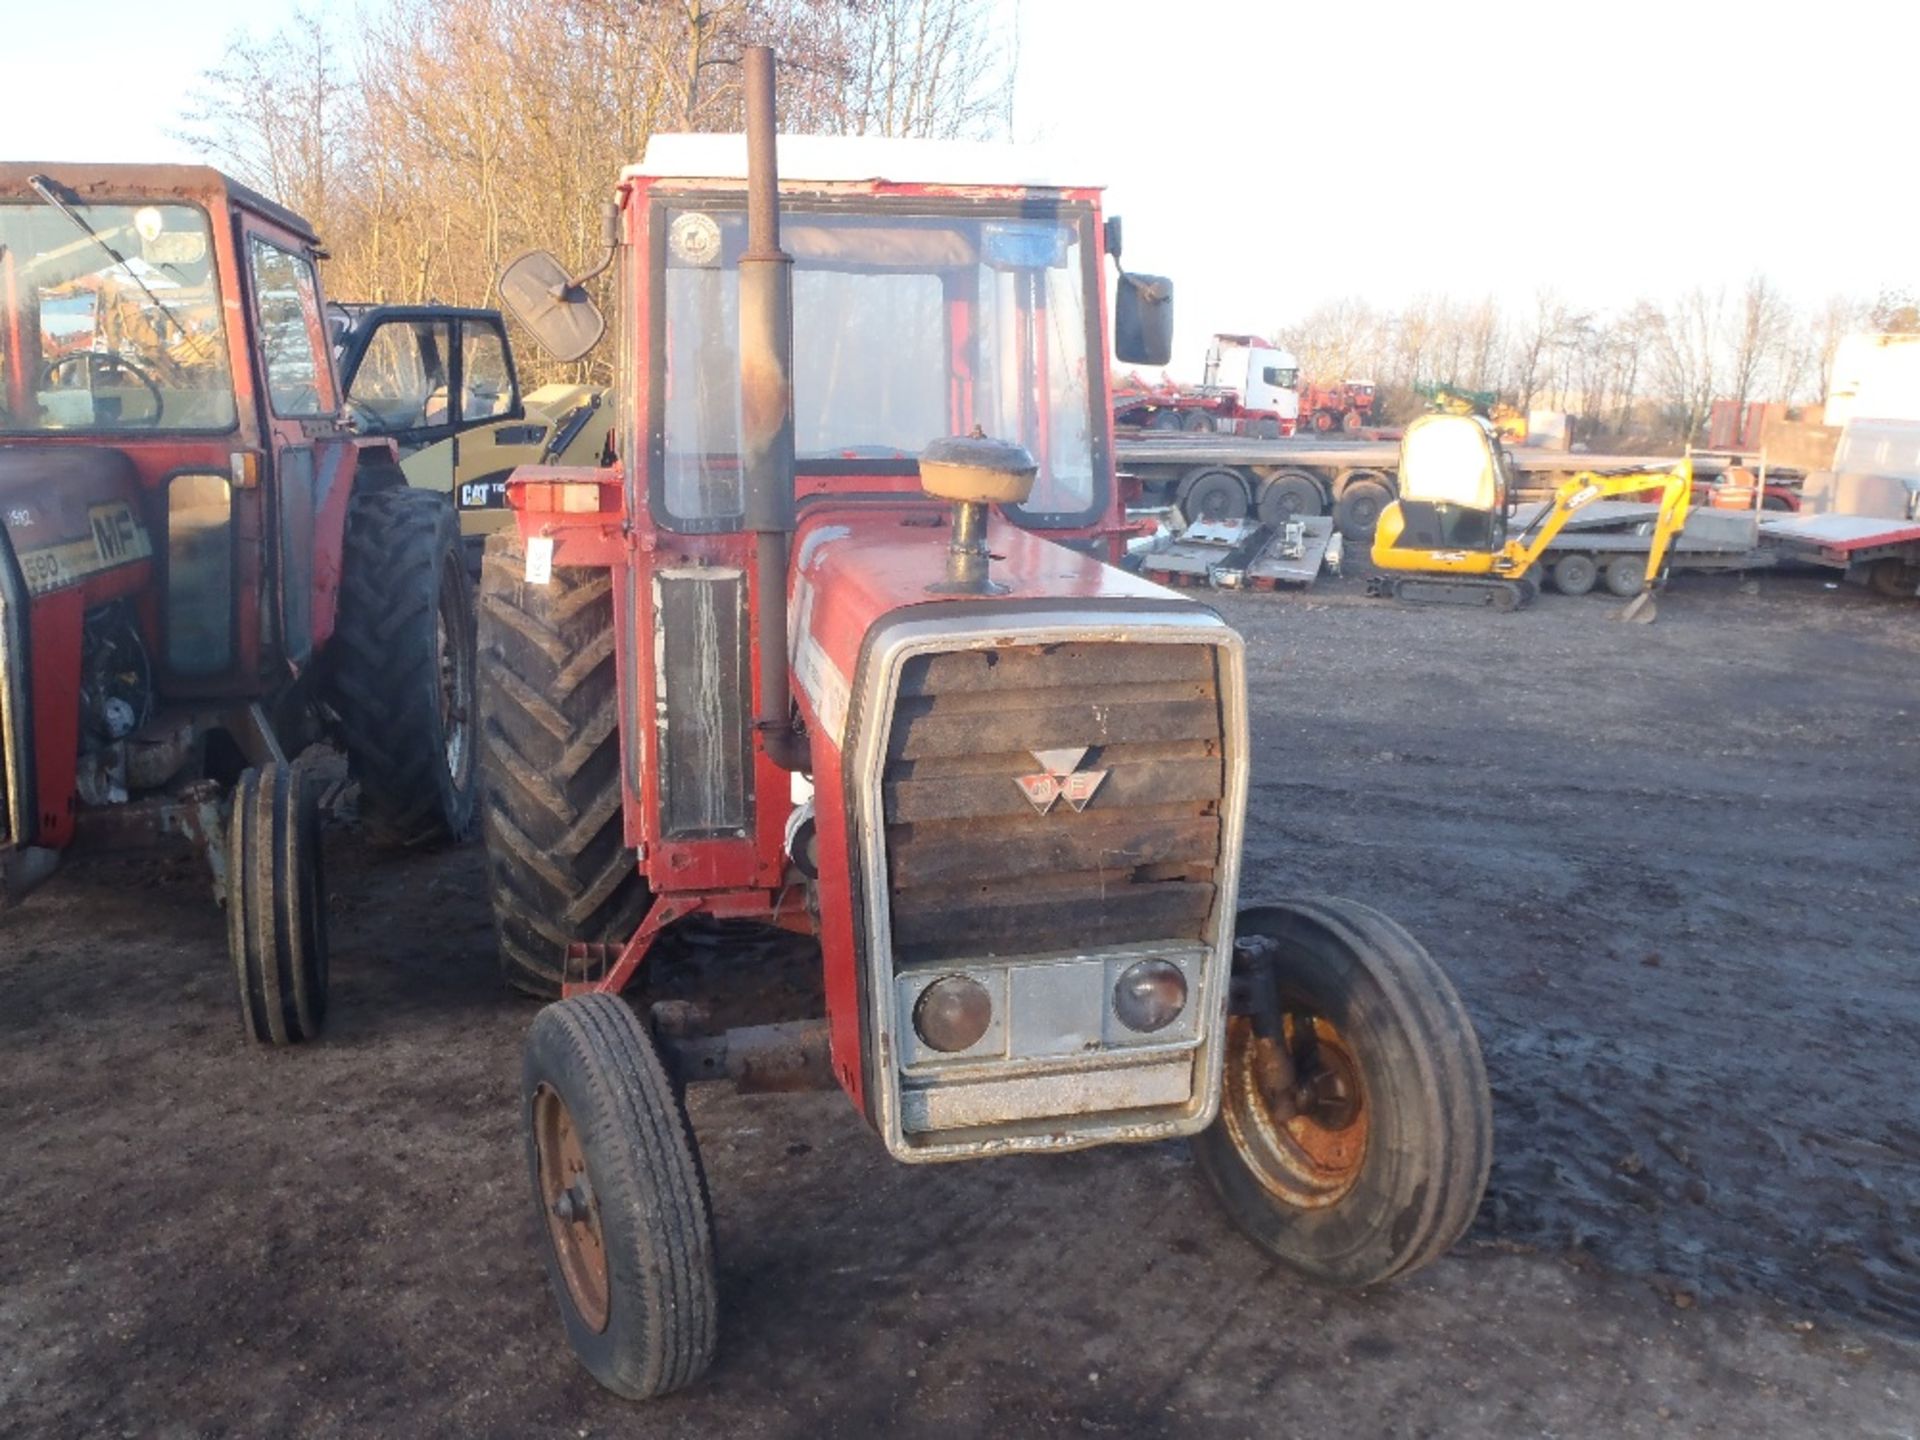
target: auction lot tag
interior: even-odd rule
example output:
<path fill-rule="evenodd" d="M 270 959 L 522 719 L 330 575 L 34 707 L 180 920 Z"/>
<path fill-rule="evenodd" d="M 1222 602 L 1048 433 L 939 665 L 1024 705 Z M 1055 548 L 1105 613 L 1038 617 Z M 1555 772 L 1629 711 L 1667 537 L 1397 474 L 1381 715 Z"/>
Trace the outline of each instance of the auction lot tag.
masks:
<path fill-rule="evenodd" d="M 553 564 L 554 540 L 547 536 L 533 536 L 527 540 L 525 568 L 525 581 L 530 584 L 547 585 L 551 580 Z"/>

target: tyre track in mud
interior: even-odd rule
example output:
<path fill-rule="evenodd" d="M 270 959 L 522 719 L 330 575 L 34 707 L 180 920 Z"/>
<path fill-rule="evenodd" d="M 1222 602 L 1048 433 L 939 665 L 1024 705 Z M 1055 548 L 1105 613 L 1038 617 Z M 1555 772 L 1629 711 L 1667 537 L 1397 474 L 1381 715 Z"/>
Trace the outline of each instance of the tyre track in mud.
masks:
<path fill-rule="evenodd" d="M 1495 1164 L 1475 1237 L 1550 1251 L 1647 1282 L 1679 1306 L 1743 1293 L 1920 1337 L 1920 1106 L 1911 1090 L 1912 1036 L 1920 1027 L 1920 904 L 1911 881 L 1920 848 L 1912 815 L 1920 774 L 1920 615 L 1851 595 L 1838 607 L 1802 582 L 1757 605 L 1678 588 L 1647 643 L 1565 599 L 1513 618 L 1422 611 L 1383 641 L 1360 606 L 1334 601 L 1312 618 L 1351 642 L 1295 636 L 1277 609 L 1241 600 L 1221 607 L 1275 663 L 1255 670 L 1256 776 L 1246 888 L 1257 899 L 1265 866 L 1380 905 L 1404 920 L 1452 970 L 1480 1026 L 1496 1102 Z M 1261 759 L 1278 750 L 1295 761 L 1279 774 Z"/>

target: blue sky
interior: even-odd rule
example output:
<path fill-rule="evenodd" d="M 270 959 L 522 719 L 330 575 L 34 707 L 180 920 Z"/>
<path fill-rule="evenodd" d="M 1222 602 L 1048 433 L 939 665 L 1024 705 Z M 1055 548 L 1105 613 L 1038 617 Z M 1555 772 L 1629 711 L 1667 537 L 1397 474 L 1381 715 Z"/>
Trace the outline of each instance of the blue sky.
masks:
<path fill-rule="evenodd" d="M 1920 284 L 1920 202 L 1909 172 L 1917 124 L 1907 79 L 1920 39 L 1920 6 L 1840 0 L 1817 7 L 1611 0 L 1606 4 L 1507 3 L 1316 6 L 1243 0 L 1236 7 L 1102 0 L 1000 0 L 1021 35 L 1015 135 L 1078 158 L 1073 169 L 1110 185 L 1109 207 L 1126 215 L 1129 264 L 1173 275 L 1178 287 L 1177 371 L 1192 371 L 1212 331 L 1267 331 L 1336 296 L 1359 295 L 1389 310 L 1418 294 L 1491 295 L 1518 311 L 1545 285 L 1578 302 L 1607 307 L 1767 273 L 1799 300 Z M 70 11 L 16 0 L 6 23 L 9 79 L 0 90 L 0 135 L 21 159 L 192 159 L 166 134 L 235 29 L 269 29 L 294 9 L 289 0 L 204 0 L 158 24 L 151 0 L 92 0 L 80 59 Z M 69 56 L 68 64 L 19 64 L 33 55 Z"/>

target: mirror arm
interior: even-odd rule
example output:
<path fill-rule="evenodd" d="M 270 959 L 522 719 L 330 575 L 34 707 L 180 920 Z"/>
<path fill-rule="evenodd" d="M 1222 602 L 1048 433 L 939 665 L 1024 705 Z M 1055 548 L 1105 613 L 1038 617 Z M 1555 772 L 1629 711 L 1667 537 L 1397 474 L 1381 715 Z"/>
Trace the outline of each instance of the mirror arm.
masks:
<path fill-rule="evenodd" d="M 564 284 L 550 287 L 549 296 L 557 302 L 566 302 L 569 293 L 580 289 L 589 281 L 604 273 L 611 265 L 620 244 L 620 209 L 613 201 L 602 205 L 601 219 L 605 252 L 595 267 L 571 277 Z"/>
<path fill-rule="evenodd" d="M 551 286 L 547 292 L 550 298 L 564 304 L 572 294 L 582 289 L 586 283 L 604 273 L 611 266 L 618 247 L 609 247 L 599 262 L 592 268 L 570 277 L 562 283 Z"/>

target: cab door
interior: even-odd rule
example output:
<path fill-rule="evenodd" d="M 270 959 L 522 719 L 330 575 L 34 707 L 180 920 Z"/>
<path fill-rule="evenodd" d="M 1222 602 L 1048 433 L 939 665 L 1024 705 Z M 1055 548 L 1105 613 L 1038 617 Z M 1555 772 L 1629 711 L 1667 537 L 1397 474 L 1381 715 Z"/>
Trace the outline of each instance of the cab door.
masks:
<path fill-rule="evenodd" d="M 243 229 L 244 261 L 253 313 L 254 342 L 262 383 L 263 434 L 267 445 L 265 488 L 270 498 L 267 521 L 275 571 L 272 606 L 280 654 L 295 671 L 305 666 L 312 654 L 312 607 L 315 517 L 322 469 L 339 463 L 340 456 L 317 453 L 342 449 L 337 433 L 340 401 L 331 360 L 313 255 L 308 244 L 262 224 L 249 224 Z M 263 642 L 262 655 L 276 647 Z"/>
<path fill-rule="evenodd" d="M 390 436 L 401 449 L 410 483 L 451 494 L 460 467 L 462 434 L 490 422 L 518 419 L 524 413 L 503 322 L 497 312 L 430 306 L 379 307 L 358 318 L 341 348 L 340 362 L 350 422 L 358 433 Z"/>

